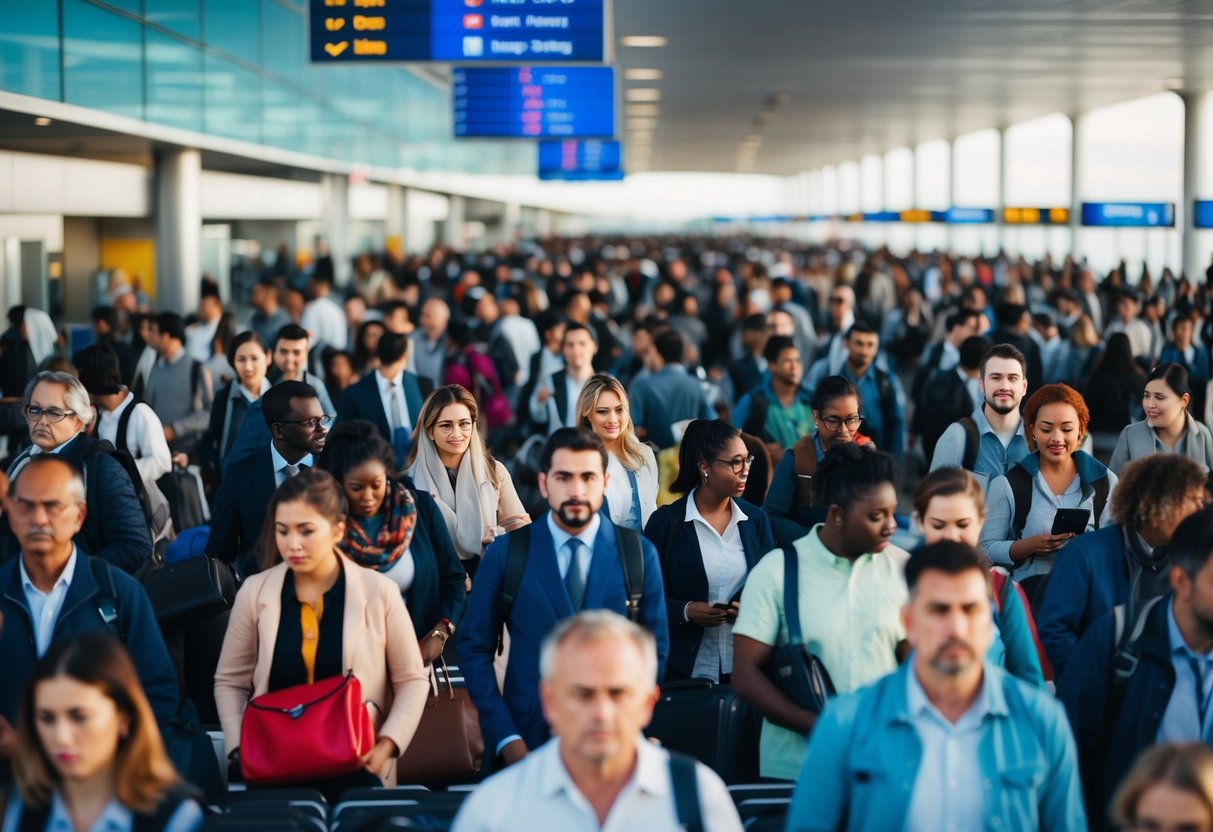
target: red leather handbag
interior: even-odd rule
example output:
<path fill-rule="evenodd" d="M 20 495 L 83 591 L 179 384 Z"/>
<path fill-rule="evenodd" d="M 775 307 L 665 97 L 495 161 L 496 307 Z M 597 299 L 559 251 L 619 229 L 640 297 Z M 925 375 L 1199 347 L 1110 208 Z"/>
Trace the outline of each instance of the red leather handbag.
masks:
<path fill-rule="evenodd" d="M 336 676 L 307 685 L 300 685 L 264 694 L 251 700 L 242 720 L 240 754 L 243 777 L 249 784 L 280 785 L 326 779 L 354 772 L 364 766 L 360 758 L 370 751 L 375 740 L 370 716 L 363 702 L 360 682 L 352 673 Z"/>

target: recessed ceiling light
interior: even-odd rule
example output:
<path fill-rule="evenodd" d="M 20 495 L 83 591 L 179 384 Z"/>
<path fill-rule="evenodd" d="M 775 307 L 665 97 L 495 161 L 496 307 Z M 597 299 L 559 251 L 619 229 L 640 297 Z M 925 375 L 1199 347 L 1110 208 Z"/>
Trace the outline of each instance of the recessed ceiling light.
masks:
<path fill-rule="evenodd" d="M 654 88 L 630 88 L 625 91 L 625 97 L 627 101 L 634 102 L 653 102 L 660 101 L 661 95 L 661 90 Z"/>
<path fill-rule="evenodd" d="M 656 117 L 660 115 L 660 106 L 656 104 L 628 104 L 625 108 L 625 112 L 628 117 Z"/>
<path fill-rule="evenodd" d="M 651 36 L 635 35 L 633 36 L 626 36 L 621 39 L 621 45 L 626 47 L 649 48 L 663 47 L 667 45 L 667 38 L 660 36 Z"/>
<path fill-rule="evenodd" d="M 35 117 L 34 124 L 41 127 L 48 126 L 52 124 L 52 119 L 45 117 Z"/>
<path fill-rule="evenodd" d="M 630 68 L 625 70 L 625 80 L 632 81 L 660 81 L 663 76 L 662 70 L 658 69 L 644 68 Z"/>

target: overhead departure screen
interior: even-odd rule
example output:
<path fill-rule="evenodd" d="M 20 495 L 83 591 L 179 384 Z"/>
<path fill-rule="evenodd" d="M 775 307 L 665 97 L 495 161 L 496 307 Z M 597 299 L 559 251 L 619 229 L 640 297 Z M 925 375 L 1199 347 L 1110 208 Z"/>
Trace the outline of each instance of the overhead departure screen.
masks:
<path fill-rule="evenodd" d="M 454 115 L 454 136 L 459 137 L 574 138 L 611 138 L 615 132 L 615 75 L 611 67 L 521 67 L 517 68 L 458 68 L 452 74 L 452 92 Z"/>
<path fill-rule="evenodd" d="M 586 140 L 542 141 L 538 146 L 538 176 L 542 180 L 618 180 L 623 178 L 621 144 L 615 141 Z"/>
<path fill-rule="evenodd" d="M 310 0 L 311 60 L 318 63 L 361 61 L 400 62 L 438 61 L 468 63 L 602 62 L 604 54 L 604 0 L 391 0 Z"/>

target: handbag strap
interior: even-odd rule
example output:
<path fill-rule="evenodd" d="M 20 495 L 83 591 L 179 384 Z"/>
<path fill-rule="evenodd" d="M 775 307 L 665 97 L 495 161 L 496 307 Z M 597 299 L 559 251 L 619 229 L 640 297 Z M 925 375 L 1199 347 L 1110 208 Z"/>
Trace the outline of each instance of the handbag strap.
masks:
<path fill-rule="evenodd" d="M 310 702 L 296 704 L 290 707 L 271 707 L 257 701 L 263 697 L 253 698 L 249 703 L 249 707 L 263 711 L 283 714 L 297 719 L 307 709 L 327 699 L 336 695 L 346 688 L 354 677 L 352 670 L 346 673 L 342 679 L 342 683 L 338 685 L 332 690 L 325 693 Z M 299 687 L 315 687 L 316 684 Z"/>
<path fill-rule="evenodd" d="M 789 644 L 796 645 L 803 643 L 798 602 L 798 556 L 793 545 L 783 546 L 785 574 L 784 579 L 784 610 L 788 628 Z"/>

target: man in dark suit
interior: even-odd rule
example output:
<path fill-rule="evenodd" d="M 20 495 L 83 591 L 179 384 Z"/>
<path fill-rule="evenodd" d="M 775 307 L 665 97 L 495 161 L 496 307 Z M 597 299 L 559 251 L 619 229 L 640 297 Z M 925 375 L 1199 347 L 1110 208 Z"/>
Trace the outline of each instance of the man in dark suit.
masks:
<path fill-rule="evenodd" d="M 485 551 L 457 637 L 457 647 L 470 695 L 478 708 L 488 756 L 500 755 L 506 765 L 518 761 L 550 737 L 538 699 L 539 651 L 543 639 L 559 621 L 585 609 L 607 609 L 623 614 L 627 611 L 627 595 L 617 536 L 634 532 L 617 528 L 600 512 L 607 482 L 605 449 L 599 437 L 582 428 L 561 428 L 549 438 L 543 450 L 539 487 L 551 509 L 537 523 L 510 534 L 526 534 L 530 541 L 515 601 L 505 621 L 510 637 L 509 658 L 503 692 L 499 691 L 493 664 L 500 624 L 500 595 L 508 561 L 509 535 L 498 539 Z M 643 558 L 643 593 L 639 606 L 639 622 L 655 636 L 662 675 L 669 650 L 669 635 L 662 577 L 656 550 L 650 541 L 639 539 Z"/>
<path fill-rule="evenodd" d="M 225 477 L 216 496 L 209 538 L 205 550 L 207 554 L 237 565 L 238 572 L 244 576 L 260 571 L 256 548 L 266 517 L 267 504 L 277 487 L 304 468 L 312 467 L 323 449 L 331 418 L 325 414 L 315 390 L 305 382 L 284 380 L 262 395 L 262 416 L 273 437 L 269 443 L 249 450 L 238 459 L 231 461 L 233 475 Z"/>
<path fill-rule="evenodd" d="M 124 385 L 132 385 L 136 367 L 139 357 L 131 345 L 117 338 L 118 318 L 116 310 L 111 306 L 100 306 L 93 309 L 91 315 L 95 344 L 109 346 L 118 358 L 120 372 Z"/>
<path fill-rule="evenodd" d="M 757 387 L 763 380 L 767 367 L 767 362 L 763 354 L 769 334 L 765 315 L 755 314 L 746 318 L 742 323 L 740 338 L 745 355 L 728 366 L 728 373 L 733 386 L 734 400 L 738 399 L 747 392 Z"/>
<path fill-rule="evenodd" d="M 420 377 L 405 370 L 408 358 L 409 338 L 405 334 L 386 332 L 380 338 L 376 351 L 379 367 L 345 390 L 338 411 L 337 423 L 355 419 L 363 419 L 374 423 L 379 432 L 395 449 L 398 461 L 402 462 L 409 445 L 409 437 L 420 413 L 424 398 Z"/>
<path fill-rule="evenodd" d="M 9 480 L 15 480 L 32 457 L 44 454 L 56 454 L 84 472 L 89 509 L 75 541 L 91 555 L 104 559 L 128 573 L 135 573 L 148 563 L 152 552 L 152 542 L 147 521 L 134 484 L 123 465 L 85 432 L 95 416 L 87 391 L 78 379 L 66 373 L 43 372 L 34 377 L 27 389 L 22 408 L 27 420 L 32 445 L 16 457 L 7 470 Z M 7 555 L 17 550 L 16 539 L 7 534 L 4 548 Z"/>

